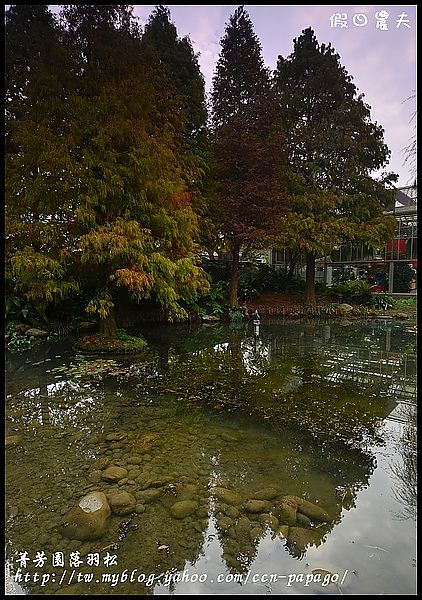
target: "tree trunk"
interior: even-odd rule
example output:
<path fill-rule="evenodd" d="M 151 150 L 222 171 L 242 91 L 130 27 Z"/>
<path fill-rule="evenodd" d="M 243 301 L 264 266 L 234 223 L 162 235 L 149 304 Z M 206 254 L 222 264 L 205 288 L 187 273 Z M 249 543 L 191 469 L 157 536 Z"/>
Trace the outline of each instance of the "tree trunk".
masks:
<path fill-rule="evenodd" d="M 117 327 L 114 308 L 111 308 L 108 316 L 104 319 L 100 319 L 100 335 L 103 335 L 107 337 L 115 338 L 117 335 Z"/>
<path fill-rule="evenodd" d="M 305 304 L 313 306 L 316 304 L 315 281 L 315 254 L 309 252 L 306 256 L 306 272 L 305 295 Z"/>
<path fill-rule="evenodd" d="M 240 243 L 234 242 L 232 250 L 232 262 L 231 277 L 230 300 L 230 307 L 238 307 L 238 287 L 239 269 L 239 265 Z"/>

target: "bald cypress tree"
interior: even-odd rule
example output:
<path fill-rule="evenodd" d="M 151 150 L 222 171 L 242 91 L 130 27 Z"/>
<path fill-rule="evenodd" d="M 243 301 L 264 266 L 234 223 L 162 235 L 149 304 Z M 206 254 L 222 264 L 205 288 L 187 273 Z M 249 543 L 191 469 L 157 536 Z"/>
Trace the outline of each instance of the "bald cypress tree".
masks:
<path fill-rule="evenodd" d="M 171 15 L 169 9 L 159 4 L 151 15 L 145 27 L 143 38 L 144 42 L 151 44 L 157 53 L 159 60 L 166 68 L 172 83 L 180 96 L 185 113 L 186 137 L 192 141 L 199 150 L 205 141 L 207 118 L 207 112 L 205 100 L 205 81 L 200 69 L 198 59 L 189 36 L 179 37 L 176 27 L 171 20 Z"/>
<path fill-rule="evenodd" d="M 254 246 L 262 248 L 271 242 L 275 224 L 283 213 L 285 206 L 285 161 L 283 153 L 284 139 L 268 69 L 264 65 L 260 43 L 254 32 L 252 23 L 246 11 L 242 5 L 231 16 L 221 43 L 221 50 L 213 80 L 212 103 L 213 148 L 215 157 L 217 198 L 213 207 L 215 220 L 231 252 L 232 264 L 230 303 L 233 308 L 238 304 L 237 292 L 238 288 L 239 260 L 241 251 Z"/>
<path fill-rule="evenodd" d="M 176 92 L 154 52 L 143 42 L 131 15 L 131 8 L 126 6 L 68 5 L 61 12 L 61 27 L 54 25 L 50 38 L 58 43 L 68 62 L 64 70 L 71 83 L 61 91 L 56 86 L 52 95 L 43 92 L 44 87 L 33 88 L 33 102 L 28 103 L 29 91 L 16 102 L 25 106 L 25 114 L 13 123 L 13 143 L 6 157 L 7 236 L 9 279 L 15 290 L 38 305 L 44 306 L 64 300 L 81 289 L 92 294 L 86 310 L 100 316 L 100 331 L 108 336 L 116 333 L 116 311 L 125 296 L 135 302 L 153 298 L 171 320 L 188 317 L 180 302 L 190 299 L 208 285 L 204 273 L 196 264 L 195 241 L 198 235 L 197 217 L 191 205 L 179 151 L 183 146 L 184 122 Z M 61 71 L 56 64 L 50 75 L 53 81 L 60 81 Z M 15 57 L 20 44 L 14 43 Z"/>
<path fill-rule="evenodd" d="M 308 28 L 295 40 L 293 53 L 285 59 L 280 55 L 275 73 L 275 84 L 288 143 L 290 167 L 296 175 L 290 211 L 282 222 L 282 238 L 286 246 L 306 254 L 306 280 L 305 303 L 315 304 L 315 258 L 329 253 L 333 244 L 346 240 L 362 241 L 375 247 L 386 241 L 394 229 L 394 220 L 381 214 L 392 201 L 392 183 L 397 177 L 392 174 L 386 174 L 378 180 L 372 176 L 372 172 L 386 165 L 390 152 L 384 140 L 384 132 L 381 126 L 371 121 L 370 106 L 365 103 L 363 94 L 359 95 L 351 77 L 340 63 L 340 57 L 330 45 L 319 44 L 312 29 Z"/>

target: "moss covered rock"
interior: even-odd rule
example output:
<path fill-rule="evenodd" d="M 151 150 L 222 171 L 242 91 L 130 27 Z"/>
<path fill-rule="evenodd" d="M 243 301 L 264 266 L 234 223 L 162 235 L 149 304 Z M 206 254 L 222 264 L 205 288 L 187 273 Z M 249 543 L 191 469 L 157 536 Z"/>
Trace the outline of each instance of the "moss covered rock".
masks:
<path fill-rule="evenodd" d="M 123 491 L 113 492 L 107 495 L 108 501 L 111 508 L 112 513 L 118 515 L 126 515 L 132 513 L 135 509 L 136 504 L 136 500 L 134 496 L 128 492 L 121 490 Z"/>
<path fill-rule="evenodd" d="M 111 466 L 106 469 L 106 470 L 102 472 L 102 479 L 112 481 L 118 481 L 126 477 L 128 472 L 125 468 L 115 466 Z"/>
<path fill-rule="evenodd" d="M 305 515 L 310 519 L 322 522 L 330 522 L 331 520 L 327 512 L 319 506 L 299 497 L 295 496 L 297 504 L 297 511 Z"/>
<path fill-rule="evenodd" d="M 107 498 L 103 492 L 91 492 L 82 498 L 78 504 L 67 513 L 62 524 L 59 527 L 59 532 L 65 537 L 76 540 L 87 541 L 97 539 L 103 535 L 107 521 L 111 513 L 111 510 Z"/>
<path fill-rule="evenodd" d="M 216 487 L 212 490 L 212 494 L 224 503 L 234 506 L 240 505 L 242 502 L 242 498 L 237 492 L 220 487 Z"/>
<path fill-rule="evenodd" d="M 294 496 L 284 496 L 281 501 L 275 504 L 275 510 L 274 512 L 281 524 L 285 524 L 293 527 L 296 523 L 296 515 L 298 507 L 298 502 Z"/>
<path fill-rule="evenodd" d="M 248 501 L 245 506 L 246 511 L 250 513 L 263 513 L 268 512 L 271 508 L 271 504 L 269 501 L 263 500 L 248 500 Z"/>
<path fill-rule="evenodd" d="M 294 556 L 299 557 L 303 555 L 306 550 L 308 546 L 313 545 L 318 546 L 321 541 L 321 533 L 300 527 L 290 527 L 289 530 L 287 539 L 289 548 Z"/>
<path fill-rule="evenodd" d="M 172 505 L 170 511 L 173 517 L 177 519 L 183 519 L 191 515 L 195 512 L 198 507 L 198 503 L 192 500 L 186 500 L 180 501 Z"/>

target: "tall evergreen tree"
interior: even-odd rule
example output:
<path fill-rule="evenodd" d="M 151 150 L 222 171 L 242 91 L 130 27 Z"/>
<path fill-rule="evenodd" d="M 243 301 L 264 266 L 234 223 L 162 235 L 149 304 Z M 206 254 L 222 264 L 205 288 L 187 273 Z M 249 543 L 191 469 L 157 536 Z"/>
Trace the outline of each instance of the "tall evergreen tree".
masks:
<path fill-rule="evenodd" d="M 27 298 L 40 304 L 65 297 L 79 288 L 77 280 L 68 270 L 73 260 L 62 249 L 69 244 L 68 213 L 70 189 L 66 188 L 64 173 L 67 167 L 67 158 L 61 151 L 61 141 L 65 120 L 64 104 L 69 96 L 71 87 L 68 58 L 61 44 L 57 23 L 46 5 L 13 5 L 6 13 L 5 37 L 6 95 L 5 127 L 6 131 L 6 202 L 5 211 L 6 233 L 6 285 L 8 291 L 27 293 Z"/>
<path fill-rule="evenodd" d="M 387 163 L 390 153 L 384 141 L 382 127 L 370 119 L 370 108 L 357 93 L 356 87 L 331 45 L 319 44 L 312 29 L 308 27 L 294 42 L 294 52 L 286 59 L 279 57 L 275 78 L 288 143 L 290 164 L 296 175 L 296 184 L 290 211 L 282 221 L 283 240 L 285 244 L 306 254 L 306 281 L 305 302 L 315 303 L 315 256 L 328 254 L 332 244 L 344 239 L 359 240 L 377 246 L 388 238 L 394 228 L 393 220 L 383 216 L 382 212 L 392 201 L 391 183 L 397 178 L 392 174 L 386 175 L 377 181 L 370 174 Z"/>
<path fill-rule="evenodd" d="M 207 215 L 207 198 L 209 194 L 210 163 L 209 138 L 207 123 L 208 116 L 205 95 L 205 81 L 200 69 L 198 57 L 188 36 L 181 38 L 178 34 L 176 27 L 171 20 L 171 15 L 168 8 L 158 4 L 146 24 L 143 36 L 143 43 L 150 46 L 155 53 L 161 66 L 166 70 L 168 78 L 175 90 L 180 105 L 179 110 L 184 120 L 183 143 L 179 149 L 179 155 L 184 164 L 183 173 L 190 196 L 192 206 L 200 217 L 200 226 L 201 240 L 206 236 L 206 232 L 210 229 L 210 221 Z"/>
<path fill-rule="evenodd" d="M 143 38 L 144 42 L 151 44 L 157 52 L 160 62 L 168 68 L 168 73 L 171 80 L 181 98 L 185 113 L 187 138 L 194 142 L 199 151 L 206 140 L 207 112 L 205 98 L 205 81 L 199 67 L 198 56 L 194 51 L 190 38 L 186 36 L 182 38 L 178 36 L 176 26 L 172 23 L 169 9 L 159 4 L 153 12 L 146 25 Z"/>
<path fill-rule="evenodd" d="M 89 278 L 96 284 L 96 291 L 88 305 L 88 311 L 99 314 L 102 333 L 116 333 L 115 307 L 127 296 L 136 301 L 152 297 L 162 306 L 170 319 L 181 319 L 187 316 L 179 301 L 188 300 L 207 284 L 204 274 L 196 265 L 195 242 L 197 235 L 197 218 L 191 206 L 179 152 L 183 144 L 184 120 L 178 109 L 177 94 L 151 49 L 142 43 L 136 26 L 131 24 L 131 7 L 99 7 L 95 5 L 73 5 L 63 8 L 60 38 L 68 57 L 72 87 L 68 94 L 54 98 L 56 110 L 51 111 L 51 101 L 44 101 L 21 121 L 14 135 L 20 145 L 19 152 L 9 155 L 7 193 L 9 211 L 16 223 L 26 215 L 27 238 L 10 233 L 10 263 L 13 280 L 17 289 L 38 303 L 52 302 L 77 289 L 86 289 Z"/>
<path fill-rule="evenodd" d="M 283 158 L 284 139 L 272 90 L 269 71 L 264 64 L 260 43 L 253 30 L 253 26 L 246 10 L 241 6 L 231 16 L 221 43 L 221 50 L 213 81 L 212 100 L 213 141 L 216 168 L 217 200 L 213 208 L 215 219 L 230 248 L 232 256 L 232 270 L 230 300 L 231 307 L 238 304 L 237 292 L 238 288 L 239 260 L 241 251 L 256 244 L 262 247 L 271 241 L 275 223 L 284 211 L 285 165 Z"/>

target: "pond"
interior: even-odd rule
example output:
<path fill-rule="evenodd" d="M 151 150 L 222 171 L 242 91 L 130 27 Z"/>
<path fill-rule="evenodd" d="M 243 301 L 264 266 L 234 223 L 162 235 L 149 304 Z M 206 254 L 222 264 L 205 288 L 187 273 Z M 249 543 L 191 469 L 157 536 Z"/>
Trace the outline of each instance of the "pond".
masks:
<path fill-rule="evenodd" d="M 82 357 L 72 349 L 72 340 L 46 344 L 25 352 L 6 354 L 6 562 L 19 593 L 24 594 L 377 594 L 416 594 L 416 340 L 414 324 L 393 321 L 332 322 L 279 320 L 263 322 L 257 336 L 252 325 L 146 326 L 136 331 L 148 340 L 149 352 L 133 357 Z M 87 527 L 79 521 L 78 502 L 87 496 L 105 512 Z"/>

